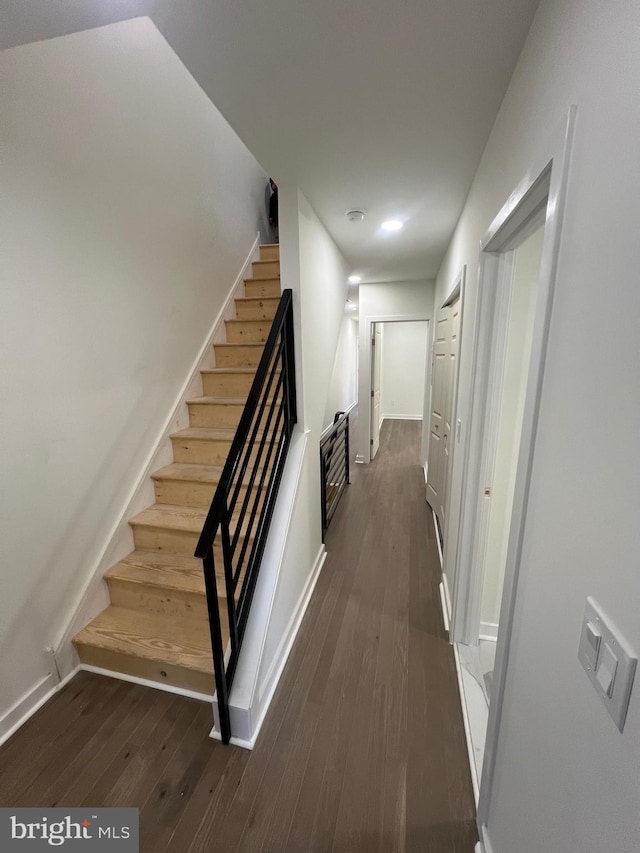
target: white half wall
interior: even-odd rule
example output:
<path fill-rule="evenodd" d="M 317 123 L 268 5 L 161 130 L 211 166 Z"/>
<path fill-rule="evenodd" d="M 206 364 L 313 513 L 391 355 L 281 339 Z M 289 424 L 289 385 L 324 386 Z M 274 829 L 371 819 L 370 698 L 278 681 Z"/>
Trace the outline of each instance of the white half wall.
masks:
<path fill-rule="evenodd" d="M 342 322 L 325 411 L 323 422 L 323 429 L 331 425 L 337 411 L 346 411 L 357 403 L 358 330 L 357 320 L 349 316 L 344 316 Z"/>
<path fill-rule="evenodd" d="M 302 620 L 325 556 L 321 532 L 319 441 L 332 388 L 332 377 L 343 324 L 347 285 L 348 266 L 306 199 L 295 186 L 279 185 L 280 258 L 282 286 L 293 290 L 298 416 L 298 423 L 285 471 L 253 604 L 230 698 L 232 728 L 240 745 L 253 746 Z"/>
<path fill-rule="evenodd" d="M 640 834 L 640 683 L 636 677 L 624 732 L 619 732 L 596 695 L 576 656 L 586 596 L 593 595 L 640 654 L 640 614 L 638 444 L 640 408 L 638 333 L 640 326 L 640 243 L 638 239 L 640 168 L 638 90 L 640 75 L 640 7 L 635 0 L 542 0 L 437 280 L 438 305 L 463 264 L 468 264 L 460 382 L 460 415 L 466 442 L 480 238 L 532 164 L 545 154 L 550 136 L 565 125 L 570 104 L 577 103 L 577 115 L 524 533 L 513 630 L 488 823 L 494 853 L 539 853 L 543 851 L 636 853 Z M 456 453 L 445 560 L 454 552 L 463 454 Z"/>
<path fill-rule="evenodd" d="M 395 320 L 432 321 L 434 314 L 435 281 L 426 279 L 422 281 L 412 281 L 381 283 L 359 284 L 359 350 L 358 395 L 359 404 L 357 446 L 357 461 L 366 463 L 370 461 L 369 447 L 371 432 L 371 410 L 370 401 L 371 379 L 371 323 Z"/>
<path fill-rule="evenodd" d="M 3 533 L 0 543 L 0 717 L 52 672 L 52 658 L 44 653 L 63 633 L 143 471 L 148 457 L 260 229 L 266 234 L 264 193 L 267 177 L 150 21 L 143 18 L 4 51 L 0 55 L 2 130 L 2 215 L 3 253 L 0 322 L 2 433 L 0 452 Z"/>
<path fill-rule="evenodd" d="M 395 418 L 422 419 L 424 403 L 428 324 L 425 320 L 409 322 L 392 322 L 383 324 L 384 332 L 384 348 L 382 361 L 381 406 L 383 418 Z"/>

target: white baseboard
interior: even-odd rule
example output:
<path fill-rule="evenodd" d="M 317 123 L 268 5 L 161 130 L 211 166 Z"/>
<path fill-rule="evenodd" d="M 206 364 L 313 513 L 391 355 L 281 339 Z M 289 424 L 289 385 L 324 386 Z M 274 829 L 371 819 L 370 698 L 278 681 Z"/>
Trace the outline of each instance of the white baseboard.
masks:
<path fill-rule="evenodd" d="M 453 643 L 453 647 L 458 683 L 466 742 L 475 803 L 477 808 L 479 800 L 479 782 L 476 765 L 466 700 L 458 651 L 457 644 Z"/>
<path fill-rule="evenodd" d="M 446 596 L 444 584 L 444 575 L 443 580 L 439 585 L 440 600 L 444 626 L 447 633 L 449 633 L 450 624 L 448 610 L 446 602 Z"/>
<path fill-rule="evenodd" d="M 447 620 L 450 624 L 452 616 L 452 606 L 447 576 L 443 572 L 442 577 L 442 582 L 444 597 L 444 601 L 446 609 L 447 615 Z"/>
<path fill-rule="evenodd" d="M 488 834 L 488 827 L 484 825 L 480 827 L 480 836 L 479 849 L 480 853 L 494 853 L 494 848 L 492 845 L 490 838 Z"/>
<path fill-rule="evenodd" d="M 263 680 L 257 693 L 262 697 L 256 720 L 252 721 L 251 708 L 244 709 L 230 707 L 232 728 L 252 732 L 251 739 L 231 738 L 230 742 L 234 745 L 248 749 L 253 749 L 293 646 L 327 555 L 323 544 L 319 551 L 306 584 L 299 598 L 289 623 L 274 657 L 274 661 Z M 214 727 L 209 736 L 220 741 L 220 732 Z"/>
<path fill-rule="evenodd" d="M 382 420 L 403 420 L 422 421 L 424 415 L 420 414 L 418 415 L 410 414 L 396 414 L 386 413 L 382 415 Z"/>
<path fill-rule="evenodd" d="M 0 746 L 5 742 L 41 708 L 48 700 L 65 686 L 78 671 L 75 669 L 59 682 L 56 674 L 50 673 L 22 696 L 0 719 Z"/>
<path fill-rule="evenodd" d="M 181 696 L 212 704 L 214 697 L 210 695 L 143 678 L 102 668 L 92 665 L 81 663 L 78 668 L 80 670 L 127 682 Z"/>
<path fill-rule="evenodd" d="M 259 697 L 268 696 L 267 705 L 270 701 L 285 665 L 298 632 L 303 617 L 305 613 L 327 554 L 324 544 L 321 544 L 311 571 L 297 602 L 274 657 L 274 661 L 259 685 L 258 692 Z"/>
<path fill-rule="evenodd" d="M 481 622 L 480 627 L 480 632 L 479 639 L 490 641 L 497 641 L 498 631 L 499 625 L 494 623 Z"/>
<path fill-rule="evenodd" d="M 128 520 L 154 502 L 154 493 L 151 475 L 154 470 L 173 461 L 170 434 L 189 425 L 186 400 L 201 393 L 200 371 L 213 365 L 213 344 L 224 331 L 224 321 L 233 315 L 235 297 L 242 294 L 244 277 L 259 249 L 261 235 L 257 235 L 224 304 L 218 313 L 182 387 L 173 402 L 170 410 L 136 476 L 133 485 L 115 522 L 107 533 L 103 547 L 84 582 L 79 583 L 81 591 L 68 611 L 63 630 L 52 645 L 60 672 L 65 675 L 76 667 L 79 661 L 71 641 L 73 636 L 109 604 L 109 597 L 103 577 L 107 570 L 133 550 L 133 538 Z"/>
<path fill-rule="evenodd" d="M 433 519 L 435 535 L 437 546 L 441 572 L 443 568 L 443 555 L 442 546 L 440 540 L 439 531 L 435 512 L 431 509 Z"/>

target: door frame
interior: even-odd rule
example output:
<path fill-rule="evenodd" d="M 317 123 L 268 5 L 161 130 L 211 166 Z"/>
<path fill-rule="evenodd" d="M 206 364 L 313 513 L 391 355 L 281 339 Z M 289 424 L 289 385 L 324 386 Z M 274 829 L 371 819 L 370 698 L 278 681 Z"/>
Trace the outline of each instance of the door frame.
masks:
<path fill-rule="evenodd" d="M 515 602 L 533 460 L 560 243 L 576 108 L 571 106 L 566 120 L 550 140 L 543 154 L 532 161 L 525 175 L 507 199 L 480 242 L 480 265 L 475 315 L 468 439 L 465 443 L 460 515 L 456 556 L 456 574 L 451 631 L 451 642 L 478 642 L 482 578 L 477 570 L 478 550 L 484 518 L 482 500 L 490 458 L 484 449 L 497 423 L 495 404 L 501 389 L 501 378 L 496 374 L 500 352 L 496 353 L 496 334 L 505 337 L 508 306 L 500 298 L 510 287 L 513 273 L 514 251 L 528 229 L 532 233 L 537 214 L 543 205 L 545 226 L 521 436 L 510 525 L 495 666 L 477 817 L 481 839 L 487 829 L 515 608 Z"/>
<path fill-rule="evenodd" d="M 424 312 L 406 314 L 378 314 L 366 315 L 360 319 L 360 336 L 361 348 L 359 362 L 358 391 L 358 417 L 359 447 L 366 447 L 366 452 L 357 451 L 356 464 L 370 464 L 371 419 L 370 391 L 371 385 L 372 355 L 371 339 L 374 323 L 420 321 L 427 322 L 427 345 L 425 353 L 427 375 L 430 377 L 430 361 L 432 326 L 432 318 Z M 362 395 L 363 391 L 367 396 L 366 405 L 363 405 Z"/>
<path fill-rule="evenodd" d="M 375 344 L 375 338 L 377 331 L 377 326 L 382 324 L 374 321 L 371 325 L 371 334 L 370 338 L 371 350 L 371 366 L 370 387 L 371 391 L 370 400 L 370 431 L 369 454 L 369 461 L 373 461 L 377 452 L 373 454 L 375 422 L 373 418 L 375 393 L 375 380 L 376 360 L 379 359 L 378 365 L 380 373 L 379 377 L 380 389 L 380 408 L 381 406 L 382 345 L 379 349 Z M 381 424 L 377 426 L 378 432 L 378 448 Z M 380 328 L 380 332 L 381 344 L 383 337 L 383 332 Z"/>
<path fill-rule="evenodd" d="M 458 344 L 455 373 L 452 391 L 452 405 L 451 418 L 452 434 L 450 438 L 449 464 L 447 473 L 448 479 L 445 506 L 445 521 L 442 533 L 443 544 L 447 541 L 449 522 L 451 498 L 451 476 L 454 469 L 455 446 L 460 443 L 461 431 L 457 424 L 458 404 L 458 396 L 464 316 L 464 304 L 466 288 L 466 275 L 467 265 L 464 264 L 455 280 L 452 290 L 442 303 L 441 309 L 453 304 L 459 298 L 459 310 L 460 316 L 458 330 Z M 446 577 L 443 571 L 443 581 L 448 602 L 450 601 Z M 429 401 L 429 416 L 430 412 L 431 401 Z M 447 615 L 451 618 L 451 612 Z"/>

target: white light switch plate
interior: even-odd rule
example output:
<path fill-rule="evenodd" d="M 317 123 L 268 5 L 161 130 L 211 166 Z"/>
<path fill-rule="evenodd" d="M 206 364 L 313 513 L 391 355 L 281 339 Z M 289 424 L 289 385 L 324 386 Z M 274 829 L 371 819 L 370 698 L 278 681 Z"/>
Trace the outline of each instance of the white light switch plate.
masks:
<path fill-rule="evenodd" d="M 578 653 L 578 657 L 600 698 L 612 717 L 619 730 L 623 731 L 636 668 L 637 658 L 634 652 L 611 620 L 607 617 L 594 599 L 589 596 L 585 610 Z M 594 663 L 593 648 L 589 641 L 588 625 L 597 627 L 601 634 L 597 658 Z M 613 671 L 613 680 L 611 685 L 607 673 Z"/>

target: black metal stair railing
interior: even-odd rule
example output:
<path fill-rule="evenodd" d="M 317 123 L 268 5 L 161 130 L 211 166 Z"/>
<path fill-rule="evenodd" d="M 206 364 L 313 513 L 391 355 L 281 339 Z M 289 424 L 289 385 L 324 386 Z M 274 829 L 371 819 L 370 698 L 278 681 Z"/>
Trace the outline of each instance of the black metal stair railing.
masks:
<path fill-rule="evenodd" d="M 224 743 L 229 743 L 231 732 L 228 700 L 249 613 L 289 445 L 297 418 L 293 334 L 292 290 L 284 290 L 252 386 L 196 548 L 195 556 L 203 560 L 221 738 Z M 221 613 L 215 560 L 221 561 L 223 570 L 223 596 L 226 600 L 226 613 Z M 225 665 L 225 648 L 223 642 L 223 625 L 227 622 L 231 652 Z"/>
<path fill-rule="evenodd" d="M 349 415 L 342 412 L 336 412 L 331 430 L 322 437 L 320 444 L 321 486 L 322 538 L 323 542 L 325 534 L 346 486 L 350 483 L 349 454 Z"/>

